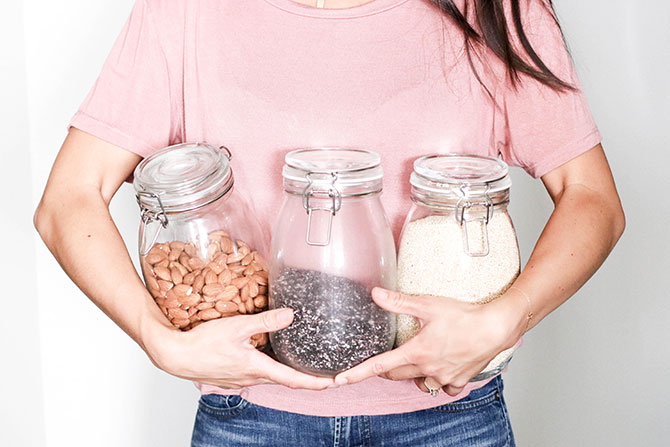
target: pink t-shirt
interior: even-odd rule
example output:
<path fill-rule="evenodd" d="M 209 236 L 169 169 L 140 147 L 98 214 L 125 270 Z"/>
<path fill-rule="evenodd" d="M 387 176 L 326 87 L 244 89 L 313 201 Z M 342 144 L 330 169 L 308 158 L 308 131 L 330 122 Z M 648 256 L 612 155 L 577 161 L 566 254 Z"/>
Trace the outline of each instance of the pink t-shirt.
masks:
<path fill-rule="evenodd" d="M 464 52 L 460 31 L 429 0 L 375 0 L 361 6 L 342 10 L 314 9 L 286 0 L 138 0 L 130 18 L 112 50 L 95 85 L 70 124 L 143 157 L 167 145 L 188 141 L 204 141 L 231 148 L 237 188 L 247 192 L 268 231 L 282 201 L 281 167 L 285 153 L 295 148 L 325 146 L 361 147 L 381 153 L 386 180 L 382 200 L 397 236 L 409 206 L 408 181 L 413 159 L 428 153 L 457 152 L 496 156 L 538 178 L 598 144 L 601 138 L 581 92 L 560 94 L 528 79 L 516 91 L 510 87 L 500 63 L 491 57 L 478 71 L 497 102 L 497 108 L 473 75 Z M 459 399 L 485 382 L 471 384 L 455 399 L 443 393 L 436 399 L 418 390 L 412 381 L 394 382 L 374 378 L 358 384 L 320 392 L 288 389 L 274 384 L 244 388 L 240 394 L 253 403 L 277 409 L 322 416 L 367 415 L 405 412 L 428 408 Z M 526 31 L 537 52 L 557 76 L 578 86 L 578 80 L 553 19 L 539 0 L 521 2 Z M 202 392 L 233 393 L 213 387 L 202 386 Z"/>

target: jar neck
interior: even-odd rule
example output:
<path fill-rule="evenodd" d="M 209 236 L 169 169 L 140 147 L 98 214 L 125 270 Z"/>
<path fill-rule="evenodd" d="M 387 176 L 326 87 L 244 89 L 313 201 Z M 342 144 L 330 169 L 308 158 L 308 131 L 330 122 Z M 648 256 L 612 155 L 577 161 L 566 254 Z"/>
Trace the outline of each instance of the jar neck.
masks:
<path fill-rule="evenodd" d="M 480 205 L 489 206 L 497 210 L 502 210 L 506 209 L 510 198 L 510 189 L 505 189 L 500 191 L 478 194 L 465 195 L 461 194 L 441 194 L 412 186 L 411 189 L 411 200 L 418 205 L 440 212 L 447 213 L 454 213 L 460 210 L 463 206 Z"/>

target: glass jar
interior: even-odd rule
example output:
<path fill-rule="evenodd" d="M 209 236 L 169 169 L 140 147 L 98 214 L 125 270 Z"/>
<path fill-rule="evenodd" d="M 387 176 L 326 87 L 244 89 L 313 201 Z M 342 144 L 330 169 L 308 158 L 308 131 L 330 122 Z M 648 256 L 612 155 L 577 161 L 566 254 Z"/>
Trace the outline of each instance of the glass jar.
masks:
<path fill-rule="evenodd" d="M 269 269 L 265 258 L 268 246 L 256 217 L 245 200 L 235 191 L 233 174 L 229 162 L 230 154 L 208 144 L 197 143 L 172 146 L 151 154 L 136 167 L 134 174 L 134 185 L 141 214 L 139 241 L 140 261 L 145 282 L 156 303 L 173 325 L 182 330 L 188 330 L 206 321 L 241 314 L 256 313 L 267 308 L 267 293 Z M 262 346 L 267 344 L 267 334 L 259 334 L 252 339 L 252 344 Z"/>
<path fill-rule="evenodd" d="M 371 299 L 371 289 L 376 286 L 393 289 L 395 285 L 396 255 L 392 232 L 380 200 L 382 188 L 382 169 L 379 155 L 364 149 L 298 149 L 286 155 L 283 171 L 284 187 L 284 201 L 273 233 L 270 268 L 270 308 L 290 307 L 296 316 L 290 327 L 270 334 L 272 347 L 279 360 L 301 371 L 318 375 L 332 376 L 357 364 L 370 357 L 391 349 L 395 338 L 396 324 L 395 315 L 380 308 Z"/>
<path fill-rule="evenodd" d="M 507 165 L 498 159 L 480 156 L 452 154 L 426 156 L 416 160 L 410 179 L 413 204 L 404 224 L 399 245 L 398 270 L 398 290 L 409 295 L 430 295 L 447 297 L 471 303 L 487 303 L 501 296 L 513 283 L 520 272 L 520 258 L 516 234 L 507 210 L 511 185 Z M 418 332 L 420 324 L 414 317 L 403 315 L 398 317 L 397 345 L 403 344 Z M 497 356 L 473 381 L 490 378 L 502 371 L 511 359 L 514 348 L 510 348 Z"/>

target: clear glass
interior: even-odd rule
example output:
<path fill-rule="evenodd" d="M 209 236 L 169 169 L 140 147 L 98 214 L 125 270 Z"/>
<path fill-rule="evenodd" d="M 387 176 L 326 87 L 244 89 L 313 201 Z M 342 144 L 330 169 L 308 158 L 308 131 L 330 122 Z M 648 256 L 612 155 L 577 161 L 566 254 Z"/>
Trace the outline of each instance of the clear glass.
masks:
<path fill-rule="evenodd" d="M 253 212 L 247 202 L 232 185 L 232 176 L 220 175 L 220 182 L 228 182 L 229 187 L 225 188 L 211 184 L 212 168 L 208 167 L 210 181 L 207 185 L 210 195 L 197 192 L 200 184 L 181 194 L 191 202 L 179 201 L 169 187 L 161 189 L 160 174 L 152 178 L 151 189 L 146 188 L 147 182 L 141 183 L 135 178 L 138 192 L 170 198 L 163 202 L 165 213 L 157 215 L 145 212 L 147 207 L 158 202 L 153 195 L 147 204 L 142 195 L 138 195 L 143 216 L 140 226 L 139 243 L 140 258 L 145 284 L 161 310 L 174 326 L 182 330 L 189 330 L 204 322 L 234 315 L 254 313 L 267 309 L 269 267 L 267 261 L 268 243 Z M 268 344 L 268 334 L 258 334 L 252 338 L 252 344 L 262 348 Z M 227 159 L 214 169 L 229 169 Z M 170 159 L 162 159 L 161 164 L 169 167 Z M 180 168 L 174 166 L 171 170 L 171 176 Z M 189 179 L 187 174 L 184 183 L 175 182 L 182 187 Z M 200 172 L 192 172 L 192 177 L 200 176 Z M 162 157 L 175 157 L 173 152 Z M 191 199 L 198 196 L 197 204 Z"/>
<path fill-rule="evenodd" d="M 474 161 L 465 156 L 459 156 L 460 160 L 451 157 L 447 160 L 418 159 L 412 179 L 412 193 L 413 205 L 406 219 L 400 238 L 398 258 L 398 291 L 410 295 L 430 295 L 447 297 L 471 303 L 486 303 L 498 298 L 512 285 L 520 272 L 520 258 L 515 229 L 507 211 L 510 183 L 505 165 L 500 169 L 499 160 L 476 157 Z M 397 346 L 405 343 L 418 332 L 421 324 L 413 317 L 401 314 L 398 318 Z M 499 354 L 473 381 L 482 380 L 492 377 L 501 371 L 511 359 L 514 347 Z M 478 169 L 484 172 L 485 181 L 479 181 L 477 175 Z M 501 171 L 492 177 L 490 164 Z"/>
<path fill-rule="evenodd" d="M 334 188 L 342 194 L 340 207 L 333 216 L 330 211 L 333 201 L 331 196 L 310 195 L 309 206 L 316 210 L 310 215 L 306 209 L 304 188 L 294 187 L 297 177 L 287 178 L 285 169 L 285 187 L 297 192 L 285 192 L 285 198 L 273 232 L 270 267 L 270 308 L 291 307 L 295 312 L 294 322 L 288 328 L 269 334 L 273 350 L 281 362 L 301 371 L 317 375 L 332 376 L 357 364 L 372 356 L 392 349 L 396 331 L 396 316 L 379 308 L 371 299 L 371 289 L 376 286 L 394 289 L 396 284 L 396 254 L 393 236 L 380 199 L 380 192 L 361 192 L 360 176 L 356 181 L 356 195 L 346 195 L 350 191 L 346 184 L 334 183 Z M 308 243 L 308 220 L 312 243 Z M 370 180 L 376 182 L 378 190 L 380 178 Z"/>

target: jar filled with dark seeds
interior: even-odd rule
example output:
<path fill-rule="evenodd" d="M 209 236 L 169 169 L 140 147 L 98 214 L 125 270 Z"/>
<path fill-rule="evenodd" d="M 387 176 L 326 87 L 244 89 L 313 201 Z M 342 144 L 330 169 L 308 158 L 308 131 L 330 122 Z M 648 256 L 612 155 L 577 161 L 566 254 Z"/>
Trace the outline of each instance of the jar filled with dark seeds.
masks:
<path fill-rule="evenodd" d="M 357 149 L 304 149 L 288 153 L 283 171 L 285 199 L 273 233 L 270 269 L 270 308 L 292 308 L 295 316 L 291 326 L 271 334 L 270 339 L 274 351 L 280 361 L 301 371 L 318 375 L 332 376 L 392 348 L 396 332 L 396 316 L 375 305 L 370 292 L 376 286 L 395 289 L 396 261 L 395 246 L 391 230 L 379 197 L 382 189 L 382 171 L 379 154 Z"/>

